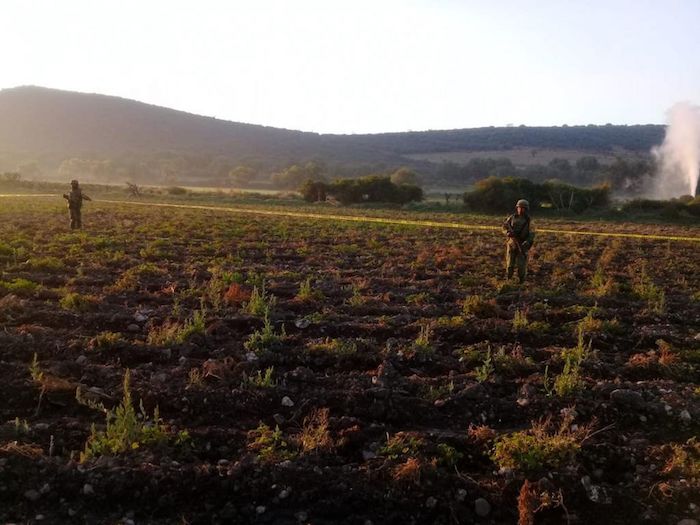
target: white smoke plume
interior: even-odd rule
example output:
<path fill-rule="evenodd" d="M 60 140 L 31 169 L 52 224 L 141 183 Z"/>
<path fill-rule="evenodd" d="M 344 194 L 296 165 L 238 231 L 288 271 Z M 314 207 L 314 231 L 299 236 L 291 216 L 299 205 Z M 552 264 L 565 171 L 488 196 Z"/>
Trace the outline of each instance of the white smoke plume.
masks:
<path fill-rule="evenodd" d="M 667 113 L 668 124 L 664 141 L 661 146 L 655 148 L 651 151 L 657 162 L 658 172 L 654 178 L 652 188 L 653 197 L 660 199 L 668 199 L 685 195 L 695 196 L 697 188 L 700 169 L 700 107 L 693 105 L 688 102 L 681 102 L 674 105 Z"/>

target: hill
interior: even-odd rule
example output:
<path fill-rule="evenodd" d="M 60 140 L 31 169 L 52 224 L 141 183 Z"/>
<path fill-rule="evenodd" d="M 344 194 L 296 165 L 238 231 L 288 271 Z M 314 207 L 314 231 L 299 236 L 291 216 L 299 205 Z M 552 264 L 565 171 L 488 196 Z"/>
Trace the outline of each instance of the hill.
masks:
<path fill-rule="evenodd" d="M 37 87 L 20 87 L 0 91 L 0 171 L 20 170 L 24 176 L 63 177 L 73 174 L 96 180 L 134 178 L 144 182 L 185 181 L 204 184 L 225 178 L 231 168 L 240 164 L 251 165 L 262 176 L 291 164 L 315 160 L 324 162 L 339 174 L 409 165 L 429 175 L 445 160 L 460 162 L 478 155 L 493 157 L 513 154 L 522 157 L 522 151 L 548 150 L 551 158 L 561 150 L 566 158 L 593 154 L 609 160 L 614 155 L 644 155 L 663 138 L 664 127 L 657 125 L 623 126 L 517 127 L 352 135 L 317 134 L 220 120 L 116 97 L 63 91 Z"/>

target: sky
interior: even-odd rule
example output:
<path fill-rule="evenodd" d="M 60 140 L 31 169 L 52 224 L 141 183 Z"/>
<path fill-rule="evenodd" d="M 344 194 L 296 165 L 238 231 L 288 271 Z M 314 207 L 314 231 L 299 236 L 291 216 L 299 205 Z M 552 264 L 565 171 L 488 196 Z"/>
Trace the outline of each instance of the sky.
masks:
<path fill-rule="evenodd" d="M 227 120 L 324 133 L 361 133 L 515 125 L 641 124 L 665 122 L 667 110 L 677 101 L 700 102 L 700 0 L 519 1 L 395 0 L 196 1 L 158 0 L 0 0 L 0 89 L 28 85 L 113 95 Z"/>

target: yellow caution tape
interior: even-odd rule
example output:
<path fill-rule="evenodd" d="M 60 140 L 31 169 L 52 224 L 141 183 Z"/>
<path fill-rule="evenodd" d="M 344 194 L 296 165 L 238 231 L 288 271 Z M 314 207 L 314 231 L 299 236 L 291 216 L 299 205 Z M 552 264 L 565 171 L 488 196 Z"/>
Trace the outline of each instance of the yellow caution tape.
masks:
<path fill-rule="evenodd" d="M 497 226 L 435 221 L 424 221 L 404 219 L 343 215 L 320 213 L 268 210 L 256 208 L 243 208 L 186 204 L 161 203 L 115 200 L 104 200 L 92 199 L 96 202 L 115 204 L 125 204 L 157 207 L 195 209 L 236 213 L 243 213 L 261 215 L 355 222 L 443 228 L 448 228 L 468 230 L 485 230 L 500 231 L 501 227 Z M 537 228 L 537 234 L 542 233 L 638 239 L 653 240 L 662 240 L 688 242 L 700 242 L 700 237 L 612 232 L 605 232 L 543 228 Z M 12 195 L 0 194 L 0 197 L 50 197 L 55 195 L 46 194 L 22 195 Z"/>
<path fill-rule="evenodd" d="M 101 200 L 97 202 L 122 204 L 124 203 L 149 206 L 196 209 L 274 216 L 302 218 L 383 224 L 388 224 L 471 230 L 485 230 L 500 231 L 502 227 L 496 226 L 436 221 L 424 221 L 404 219 L 343 215 L 319 213 L 269 210 L 254 208 L 244 208 L 163 203 L 154 203 L 111 200 Z M 679 236 L 609 232 L 582 231 L 572 230 L 564 230 L 545 228 L 537 228 L 537 233 L 565 234 L 591 236 L 627 238 L 654 240 L 667 240 L 687 242 L 700 242 L 700 237 Z"/>

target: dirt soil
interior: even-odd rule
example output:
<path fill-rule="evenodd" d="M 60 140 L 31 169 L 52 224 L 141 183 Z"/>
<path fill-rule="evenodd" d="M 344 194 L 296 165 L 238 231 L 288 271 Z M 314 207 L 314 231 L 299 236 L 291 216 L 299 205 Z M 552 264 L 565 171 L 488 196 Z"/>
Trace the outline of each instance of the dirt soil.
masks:
<path fill-rule="evenodd" d="M 700 255 L 697 243 L 650 240 L 541 235 L 531 253 L 530 273 L 524 286 L 504 280 L 504 241 L 501 233 L 240 215 L 203 210 L 166 209 L 87 203 L 81 233 L 67 230 L 67 211 L 54 201 L 20 198 L 0 202 L 0 523 L 74 523 L 461 524 L 465 523 L 676 524 L 700 519 L 700 448 L 694 439 L 700 429 Z M 132 401 L 141 429 L 122 451 L 85 452 L 123 400 L 127 370 Z M 535 438 L 519 455 L 498 455 L 496 450 L 524 435 Z M 635 225 L 596 224 L 596 230 L 635 231 Z M 644 226 L 645 232 L 674 232 L 674 226 Z"/>

